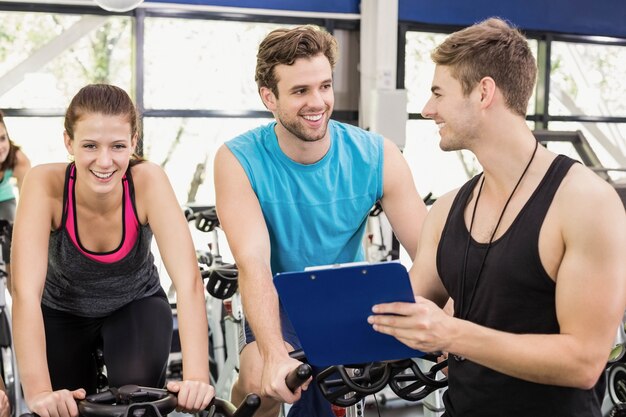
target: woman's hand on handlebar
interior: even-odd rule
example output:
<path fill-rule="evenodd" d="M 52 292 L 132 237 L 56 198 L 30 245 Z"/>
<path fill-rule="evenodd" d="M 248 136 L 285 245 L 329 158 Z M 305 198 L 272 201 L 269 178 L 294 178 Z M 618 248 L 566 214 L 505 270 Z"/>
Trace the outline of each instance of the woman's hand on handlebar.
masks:
<path fill-rule="evenodd" d="M 167 387 L 169 391 L 177 394 L 178 404 L 176 410 L 189 413 L 197 413 L 205 409 L 209 404 L 215 395 L 215 388 L 206 382 L 190 380 L 184 380 L 182 381 L 172 381 L 168 382 Z"/>
<path fill-rule="evenodd" d="M 78 417 L 78 412 L 77 401 L 85 398 L 87 392 L 81 388 L 73 391 L 67 390 L 49 391 L 41 392 L 28 401 L 28 407 L 32 413 L 34 413 L 41 417 Z"/>

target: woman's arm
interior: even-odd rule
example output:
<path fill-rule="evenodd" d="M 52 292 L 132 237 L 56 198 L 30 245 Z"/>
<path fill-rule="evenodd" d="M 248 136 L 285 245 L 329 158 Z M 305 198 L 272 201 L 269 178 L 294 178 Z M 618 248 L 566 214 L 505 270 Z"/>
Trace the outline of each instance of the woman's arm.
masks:
<path fill-rule="evenodd" d="M 16 215 L 13 233 L 11 263 L 13 282 L 13 331 L 16 355 L 26 402 L 30 410 L 44 417 L 50 416 L 53 409 L 55 414 L 63 417 L 77 414 L 77 407 L 73 395 L 69 391 L 58 394 L 53 394 L 47 364 L 45 334 L 41 306 L 41 300 L 46 277 L 48 257 L 48 241 L 56 210 L 59 217 L 65 164 L 51 164 L 40 166 L 30 171 L 24 180 Z"/>
<path fill-rule="evenodd" d="M 28 171 L 31 167 L 31 164 L 29 159 L 24 152 L 20 148 L 16 152 L 16 164 L 13 170 L 13 175 L 17 181 L 18 190 L 21 192 L 22 185 L 25 176 Z"/>

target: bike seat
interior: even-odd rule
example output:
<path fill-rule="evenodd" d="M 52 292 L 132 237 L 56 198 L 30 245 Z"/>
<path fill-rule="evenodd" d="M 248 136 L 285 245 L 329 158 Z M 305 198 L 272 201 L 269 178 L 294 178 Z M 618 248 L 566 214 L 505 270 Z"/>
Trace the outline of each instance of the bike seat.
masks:
<path fill-rule="evenodd" d="M 232 264 L 226 264 L 222 266 L 212 268 L 209 273 L 206 288 L 210 295 L 219 299 L 226 299 L 232 297 L 237 290 L 238 286 L 238 271 L 236 265 Z"/>

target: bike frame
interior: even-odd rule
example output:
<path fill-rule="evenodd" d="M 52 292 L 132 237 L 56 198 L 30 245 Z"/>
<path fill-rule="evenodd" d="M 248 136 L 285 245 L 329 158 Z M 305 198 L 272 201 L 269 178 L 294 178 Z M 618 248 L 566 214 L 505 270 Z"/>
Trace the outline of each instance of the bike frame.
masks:
<path fill-rule="evenodd" d="M 232 386 L 237 379 L 239 368 L 239 335 L 242 331 L 243 317 L 240 294 L 236 292 L 228 298 L 223 299 L 211 296 L 213 287 L 207 283 L 207 296 L 206 303 L 207 317 L 211 331 L 212 339 L 212 349 L 218 377 L 213 382 L 218 397 L 229 398 Z M 209 250 L 197 250 L 199 262 L 203 277 L 209 277 L 212 272 L 231 265 L 223 262 L 219 247 L 219 222 L 214 213 L 208 210 L 205 219 L 198 219 L 201 210 L 196 208 L 194 211 L 199 214 L 188 213 L 187 217 L 188 221 L 196 220 L 196 228 L 211 235 L 208 245 Z M 364 417 L 365 400 L 361 399 L 356 403 L 344 408 L 346 417 Z M 375 221 L 380 221 L 377 214 L 371 215 L 370 223 L 381 239 L 382 227 Z M 442 409 L 440 402 L 440 396 L 436 392 L 431 395 L 438 409 Z M 374 246 L 379 247 L 379 251 L 386 252 L 384 244 L 375 241 Z M 283 416 L 287 416 L 290 406 L 286 404 L 282 408 L 281 412 Z M 426 414 L 430 417 L 438 416 L 442 413 Z"/>

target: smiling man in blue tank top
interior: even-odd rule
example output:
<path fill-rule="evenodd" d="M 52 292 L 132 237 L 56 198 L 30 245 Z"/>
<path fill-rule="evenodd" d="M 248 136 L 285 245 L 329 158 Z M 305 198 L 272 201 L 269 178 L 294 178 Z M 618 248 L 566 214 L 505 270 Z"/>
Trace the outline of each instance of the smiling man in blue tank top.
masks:
<path fill-rule="evenodd" d="M 262 406 L 256 416 L 277 416 L 280 402 L 292 403 L 300 398 L 302 392 L 291 393 L 284 383 L 285 376 L 301 363 L 287 356 L 290 349 L 301 348 L 291 325 L 281 310 L 272 278 L 273 274 L 288 271 L 302 271 L 305 267 L 364 260 L 362 242 L 369 211 L 379 199 L 398 238 L 412 258 L 416 251 L 418 238 L 426 209 L 417 192 L 407 164 L 396 146 L 382 136 L 345 124 L 330 120 L 334 103 L 332 71 L 336 60 L 337 42 L 330 34 L 312 26 L 273 30 L 260 44 L 257 60 L 256 80 L 263 103 L 273 114 L 276 121 L 248 132 L 228 142 L 219 150 L 215 160 L 216 201 L 219 217 L 240 272 L 239 283 L 246 319 L 245 345 L 240 353 L 240 376 L 233 389 L 233 402 L 238 403 L 246 392 L 263 393 Z M 319 397 L 316 387 L 312 385 L 292 408 L 290 414 L 302 417 L 333 416 L 328 402 Z"/>
<path fill-rule="evenodd" d="M 436 65 L 431 96 L 421 114 L 436 121 L 441 138 L 440 147 L 446 151 L 466 149 L 475 154 L 484 170 L 459 189 L 439 198 L 426 219 L 416 260 L 410 273 L 416 297 L 415 304 L 397 303 L 374 306 L 374 314 L 393 313 L 401 316 L 373 315 L 369 320 L 377 331 L 393 335 L 416 350 L 449 352 L 449 388 L 444 396 L 445 416 L 515 416 L 552 417 L 557 416 L 600 417 L 602 383 L 598 384 L 625 308 L 626 277 L 626 215 L 615 189 L 587 168 L 562 155 L 557 155 L 538 144 L 525 122 L 526 108 L 535 83 L 536 64 L 525 38 L 501 19 L 491 19 L 450 35 L 431 55 Z M 440 308 L 450 296 L 455 302 L 454 317 L 447 316 Z"/>

